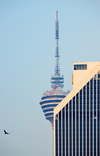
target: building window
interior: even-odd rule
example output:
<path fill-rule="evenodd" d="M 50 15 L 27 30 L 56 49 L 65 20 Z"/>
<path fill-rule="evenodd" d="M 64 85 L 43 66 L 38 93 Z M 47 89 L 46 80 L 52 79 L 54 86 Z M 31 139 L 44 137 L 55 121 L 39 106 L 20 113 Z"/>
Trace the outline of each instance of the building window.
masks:
<path fill-rule="evenodd" d="M 86 70 L 87 68 L 87 64 L 77 64 L 79 65 L 74 65 L 74 70 Z"/>

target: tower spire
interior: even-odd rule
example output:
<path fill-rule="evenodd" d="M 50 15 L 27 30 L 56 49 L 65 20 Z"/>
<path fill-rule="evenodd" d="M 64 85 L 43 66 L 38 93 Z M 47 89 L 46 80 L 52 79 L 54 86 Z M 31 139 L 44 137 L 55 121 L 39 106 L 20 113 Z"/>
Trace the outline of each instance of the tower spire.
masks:
<path fill-rule="evenodd" d="M 58 15 L 58 11 L 56 11 L 56 17 L 55 28 L 55 32 L 56 46 L 56 51 L 55 55 L 56 59 L 55 74 L 56 75 L 60 75 L 59 61 L 59 56 L 60 58 L 59 53 L 59 42 L 58 44 L 59 36 L 59 26 Z"/>
<path fill-rule="evenodd" d="M 63 88 L 64 79 L 63 76 L 60 76 L 60 72 L 59 59 L 60 55 L 59 57 L 59 41 L 58 43 L 59 39 L 59 26 L 58 15 L 58 11 L 56 11 L 56 15 L 55 28 L 55 32 L 56 46 L 55 55 L 56 59 L 55 72 L 54 76 L 51 77 L 51 82 L 52 86 L 51 84 L 52 88 L 56 88 L 60 87 Z"/>

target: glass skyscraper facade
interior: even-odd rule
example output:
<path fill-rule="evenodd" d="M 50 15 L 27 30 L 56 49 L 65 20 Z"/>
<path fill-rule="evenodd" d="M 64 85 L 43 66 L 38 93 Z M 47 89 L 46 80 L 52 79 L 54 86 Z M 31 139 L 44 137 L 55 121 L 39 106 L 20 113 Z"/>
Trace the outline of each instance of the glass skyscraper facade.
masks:
<path fill-rule="evenodd" d="M 100 68 L 100 63 L 96 64 L 95 66 L 91 68 L 91 71 L 88 67 L 88 63 L 86 64 L 75 64 L 73 70 L 76 72 L 75 74 L 81 73 L 79 72 L 83 71 L 83 80 L 78 83 L 69 95 L 69 96 L 64 99 L 59 105 L 56 109 L 54 115 L 55 113 L 55 119 L 54 132 L 55 130 L 54 137 L 54 155 L 57 156 L 100 156 Z M 80 74 L 79 75 L 79 77 L 82 77 Z M 89 71 L 87 73 L 86 69 L 87 70 Z M 90 67 L 92 64 L 91 62 Z M 77 71 L 74 70 L 79 70 Z"/>

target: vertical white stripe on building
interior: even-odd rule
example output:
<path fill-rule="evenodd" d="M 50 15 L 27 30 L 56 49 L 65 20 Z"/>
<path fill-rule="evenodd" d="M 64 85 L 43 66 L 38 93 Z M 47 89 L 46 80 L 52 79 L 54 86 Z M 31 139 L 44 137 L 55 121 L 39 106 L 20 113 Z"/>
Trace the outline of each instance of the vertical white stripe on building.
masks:
<path fill-rule="evenodd" d="M 58 128 L 57 126 L 58 130 L 58 141 L 57 139 L 58 143 L 58 156 L 59 156 L 59 112 L 58 114 Z"/>
<path fill-rule="evenodd" d="M 98 136 L 97 137 L 98 133 L 97 134 L 98 130 L 97 132 L 98 128 L 97 123 L 98 119 L 98 115 L 97 110 L 97 105 L 98 99 L 97 101 L 98 95 L 97 97 L 98 91 L 98 82 L 97 84 L 98 80 L 98 73 L 96 76 L 96 120 L 95 118 L 96 122 L 96 156 L 98 156 L 97 152 L 98 154 L 97 149 L 98 151 L 98 144 L 97 140 Z"/>
<path fill-rule="evenodd" d="M 75 156 L 77 156 L 77 129 L 76 131 L 77 127 L 77 119 L 76 114 L 77 110 L 76 103 L 76 95 L 75 97 L 75 104 L 74 102 L 75 108 Z"/>
<path fill-rule="evenodd" d="M 85 99 L 86 99 L 85 104 L 85 126 L 86 124 L 85 131 L 85 144 L 86 154 L 87 156 L 87 86 L 86 84 L 85 91 L 85 96 L 86 94 Z"/>
<path fill-rule="evenodd" d="M 66 156 L 66 145 L 67 147 L 66 142 L 66 124 L 67 126 L 66 121 L 66 105 L 64 109 L 65 115 L 64 113 L 65 117 L 64 115 L 65 121 L 64 125 L 65 131 L 65 146 L 64 144 L 65 148 L 65 156 Z"/>
<path fill-rule="evenodd" d="M 93 79 L 93 96 L 92 109 L 92 156 L 94 156 L 94 77 Z"/>
<path fill-rule="evenodd" d="M 90 81 L 89 84 L 89 156 L 91 156 L 91 143 L 90 145 L 91 141 L 91 107 L 90 103 L 91 105 L 90 100 Z"/>
<path fill-rule="evenodd" d="M 84 126 L 83 123 L 84 119 L 83 115 L 84 111 L 83 98 L 83 87 L 82 90 L 82 156 L 84 156 L 84 133 L 83 135 L 84 129 L 83 130 Z"/>
<path fill-rule="evenodd" d="M 73 101 L 71 99 L 71 112 L 72 116 L 71 117 L 72 123 L 71 128 L 72 126 L 72 156 L 73 156 Z"/>
<path fill-rule="evenodd" d="M 70 156 L 70 108 L 69 107 L 70 107 L 68 102 L 68 155 L 69 156 Z"/>
<path fill-rule="evenodd" d="M 62 122 L 63 118 L 62 119 L 63 112 L 63 108 L 61 111 L 61 127 L 60 125 L 61 129 L 61 139 L 60 137 L 61 141 L 61 156 L 63 156 L 63 132 L 62 134 L 63 128 L 63 123 L 62 125 L 63 121 Z"/>
<path fill-rule="evenodd" d="M 78 95 L 78 101 L 79 99 L 78 104 L 78 116 L 79 114 L 78 119 L 79 119 L 78 126 L 78 143 L 79 141 L 78 147 L 79 145 L 78 150 L 79 156 L 80 156 L 80 111 L 81 113 L 80 106 L 80 91 Z"/>

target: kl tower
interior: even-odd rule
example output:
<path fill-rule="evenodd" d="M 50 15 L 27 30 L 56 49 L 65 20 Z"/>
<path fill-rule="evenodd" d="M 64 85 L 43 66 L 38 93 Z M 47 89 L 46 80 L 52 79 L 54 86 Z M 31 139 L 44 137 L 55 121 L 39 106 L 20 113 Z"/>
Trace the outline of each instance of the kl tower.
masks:
<path fill-rule="evenodd" d="M 55 71 L 54 75 L 51 78 L 51 87 L 52 87 L 50 91 L 46 91 L 43 95 L 42 99 L 41 97 L 40 105 L 42 109 L 46 119 L 50 121 L 53 129 L 54 123 L 54 117 L 53 113 L 54 109 L 62 100 L 62 99 L 66 97 L 66 96 L 69 92 L 70 91 L 65 92 L 64 90 L 63 92 L 64 81 L 64 77 L 60 75 L 60 71 L 59 60 L 60 56 L 59 55 L 59 41 L 58 43 L 59 39 L 59 26 L 58 15 L 58 11 L 56 11 L 56 15 L 55 28 L 55 35 L 56 43 L 55 56 L 56 60 Z"/>

